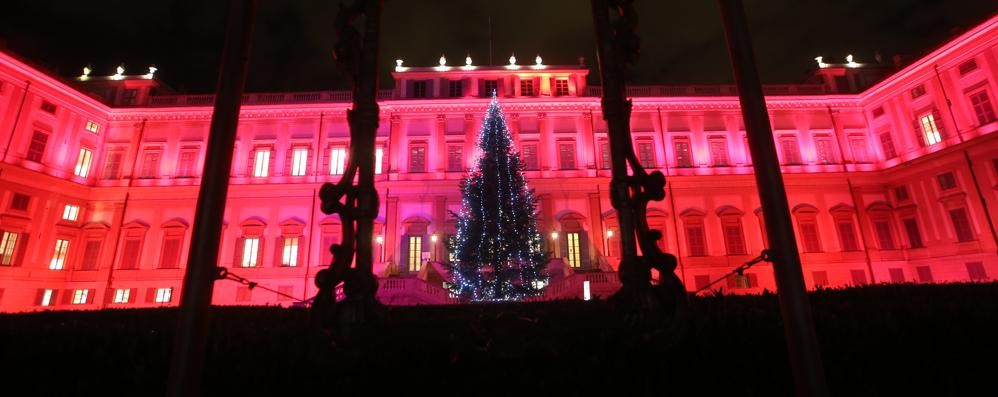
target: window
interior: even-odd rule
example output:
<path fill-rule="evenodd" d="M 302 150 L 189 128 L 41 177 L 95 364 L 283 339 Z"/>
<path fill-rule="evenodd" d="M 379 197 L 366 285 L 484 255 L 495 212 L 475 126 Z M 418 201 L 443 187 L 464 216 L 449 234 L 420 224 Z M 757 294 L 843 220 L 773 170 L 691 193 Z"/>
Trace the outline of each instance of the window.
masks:
<path fill-rule="evenodd" d="M 897 157 L 897 153 L 890 132 L 884 132 L 879 134 L 882 150 L 884 154 L 885 159 L 891 159 Z"/>
<path fill-rule="evenodd" d="M 877 236 L 879 245 L 881 250 L 894 250 L 896 248 L 888 220 L 877 220 L 873 222 L 874 229 Z"/>
<path fill-rule="evenodd" d="M 180 257 L 183 240 L 183 234 L 179 235 L 168 235 L 164 238 L 162 254 L 160 260 L 160 269 L 176 269 L 180 267 Z"/>
<path fill-rule="evenodd" d="M 72 304 L 77 305 L 87 304 L 89 294 L 89 290 L 83 289 L 75 289 L 73 295 Z"/>
<path fill-rule="evenodd" d="M 520 96 L 534 96 L 534 84 L 533 80 L 521 79 L 520 82 Z"/>
<path fill-rule="evenodd" d="M 912 99 L 914 99 L 920 97 L 926 93 L 926 89 L 925 89 L 924 85 L 919 85 L 915 87 L 910 91 Z"/>
<path fill-rule="evenodd" d="M 853 285 L 867 285 L 866 273 L 864 270 L 856 269 L 852 269 L 850 273 Z"/>
<path fill-rule="evenodd" d="M 780 137 L 781 152 L 783 156 L 783 163 L 786 165 L 797 165 L 801 164 L 801 159 L 799 145 L 796 137 L 790 136 Z"/>
<path fill-rule="evenodd" d="M 198 149 L 193 147 L 187 147 L 180 150 L 178 161 L 178 166 L 176 176 L 179 178 L 189 178 L 194 176 L 197 158 Z"/>
<path fill-rule="evenodd" d="M 299 237 L 285 237 L 283 240 L 283 245 L 281 253 L 281 266 L 288 267 L 295 267 L 298 265 L 299 249 Z"/>
<path fill-rule="evenodd" d="M 106 156 L 103 174 L 103 179 L 109 180 L 112 179 L 120 179 L 121 169 L 124 154 L 124 150 L 110 150 Z"/>
<path fill-rule="evenodd" d="M 903 186 L 898 186 L 893 189 L 894 191 L 895 197 L 897 201 L 902 202 L 900 201 L 905 201 L 909 199 L 909 194 L 906 186 L 901 185 Z"/>
<path fill-rule="evenodd" d="M 610 147 L 608 142 L 604 140 L 600 142 L 601 165 L 601 169 L 610 169 L 612 164 L 610 154 Z"/>
<path fill-rule="evenodd" d="M 967 269 L 969 278 L 972 281 L 982 281 L 988 279 L 982 262 L 966 262 L 965 265 Z"/>
<path fill-rule="evenodd" d="M 64 269 L 65 263 L 67 256 L 69 245 L 69 241 L 64 239 L 57 239 L 55 245 L 54 252 L 50 263 L 49 270 L 60 270 Z"/>
<path fill-rule="evenodd" d="M 270 159 L 271 152 L 269 148 L 257 148 L 254 152 L 253 173 L 251 174 L 255 177 L 266 177 L 269 175 Z"/>
<path fill-rule="evenodd" d="M 302 176 L 306 175 L 308 163 L 309 151 L 308 147 L 299 146 L 292 149 L 292 157 L 291 170 L 290 174 L 293 176 Z"/>
<path fill-rule="evenodd" d="M 640 163 L 642 167 L 647 168 L 655 168 L 655 154 L 654 147 L 652 142 L 644 141 L 646 142 L 638 142 L 637 146 L 638 152 L 638 158 Z"/>
<path fill-rule="evenodd" d="M 462 145 L 447 145 L 447 170 L 451 172 L 458 172 L 463 171 L 463 162 Z"/>
<path fill-rule="evenodd" d="M 960 242 L 966 242 L 976 240 L 970 223 L 965 208 L 957 208 L 949 210 L 949 215 L 956 233 L 957 240 Z"/>
<path fill-rule="evenodd" d="M 986 90 L 982 90 L 970 95 L 971 104 L 973 108 L 980 126 L 996 121 L 996 117 L 994 109 L 991 104 Z"/>
<path fill-rule="evenodd" d="M 566 234 L 566 243 L 567 247 L 566 254 L 566 258 L 567 262 L 571 268 L 577 268 L 581 267 L 580 236 L 579 232 L 570 232 Z"/>
<path fill-rule="evenodd" d="M 823 287 L 829 285 L 827 271 L 813 271 L 812 276 L 814 283 L 814 287 Z"/>
<path fill-rule="evenodd" d="M 872 113 L 874 118 L 877 118 L 881 116 L 885 113 L 884 108 L 881 106 L 878 107 L 873 109 Z"/>
<path fill-rule="evenodd" d="M 376 148 L 375 155 L 375 174 L 382 174 L 382 165 L 384 156 L 383 148 L 378 147 L 380 148 Z"/>
<path fill-rule="evenodd" d="M 172 298 L 172 288 L 157 288 L 155 294 L 154 303 L 169 303 Z"/>
<path fill-rule="evenodd" d="M 449 96 L 453 98 L 455 97 L 459 97 L 463 96 L 463 82 L 460 80 L 450 80 L 449 83 Z"/>
<path fill-rule="evenodd" d="M 40 291 L 40 295 L 39 304 L 41 306 L 51 306 L 55 305 L 56 291 L 51 289 L 45 289 Z"/>
<path fill-rule="evenodd" d="M 917 222 L 915 218 L 907 218 L 902 220 L 908 239 L 910 248 L 923 248 L 924 244 L 921 237 Z"/>
<path fill-rule="evenodd" d="M 935 112 L 923 115 L 918 118 L 918 125 L 921 129 L 922 133 L 923 144 L 933 145 L 942 141 L 942 138 L 939 127 L 937 123 L 940 121 Z"/>
<path fill-rule="evenodd" d="M 498 95 L 497 92 L 498 84 L 498 80 L 484 80 L 484 89 L 483 96 L 492 96 L 493 94 Z"/>
<path fill-rule="evenodd" d="M 93 155 L 93 151 L 83 148 L 81 148 L 79 152 L 78 159 L 74 170 L 74 174 L 81 177 L 86 178 L 89 174 L 91 166 Z"/>
<path fill-rule="evenodd" d="M 124 243 L 120 263 L 120 269 L 127 270 L 133 270 L 138 268 L 138 264 L 141 252 L 141 245 L 142 241 L 141 238 L 127 237 Z"/>
<path fill-rule="evenodd" d="M 148 149 L 144 152 L 141 172 L 138 178 L 149 179 L 158 177 L 160 166 L 161 152 L 157 149 Z"/>
<path fill-rule="evenodd" d="M 930 283 L 934 282 L 931 270 L 929 266 L 916 266 L 916 273 L 918 277 L 918 281 L 922 283 Z"/>
<path fill-rule="evenodd" d="M 539 168 L 537 153 L 537 144 L 525 144 L 521 146 L 523 151 L 522 154 L 523 156 L 524 170 L 538 170 Z"/>
<path fill-rule="evenodd" d="M 115 289 L 114 297 L 113 299 L 113 303 L 120 304 L 129 303 L 131 296 L 131 289 Z"/>
<path fill-rule="evenodd" d="M 839 236 L 842 251 L 858 251 L 859 249 L 854 227 L 851 216 L 848 218 L 841 218 L 836 220 L 836 225 Z"/>
<path fill-rule="evenodd" d="M 123 105 L 128 106 L 134 105 L 137 103 L 138 89 L 125 89 L 123 97 Z"/>
<path fill-rule="evenodd" d="M 559 143 L 558 147 L 559 149 L 559 153 L 560 169 L 566 170 L 575 169 L 575 147 L 574 143 Z"/>
<path fill-rule="evenodd" d="M 710 155 L 714 166 L 720 167 L 729 166 L 729 161 L 728 150 L 725 138 L 710 138 L 709 143 Z"/>
<path fill-rule="evenodd" d="M 427 98 L 427 81 L 414 81 L 412 87 L 412 98 Z"/>
<path fill-rule="evenodd" d="M 40 108 L 43 111 L 47 113 L 53 114 L 55 113 L 57 109 L 56 105 L 48 101 L 42 101 Z"/>
<path fill-rule="evenodd" d="M 14 262 L 14 256 L 18 238 L 18 233 L 4 231 L 0 237 L 0 266 L 12 266 Z"/>
<path fill-rule="evenodd" d="M 685 228 L 689 252 L 689 256 L 694 257 L 706 256 L 706 239 L 705 239 L 703 222 L 702 219 L 690 220 L 686 221 Z"/>
<path fill-rule="evenodd" d="M 954 174 L 952 172 L 948 172 L 938 175 L 937 176 L 937 180 L 940 190 L 944 191 L 955 188 L 957 186 Z"/>
<path fill-rule="evenodd" d="M 804 252 L 812 253 L 821 252 L 821 248 L 816 221 L 813 219 L 808 219 L 806 220 L 800 220 L 799 223 L 800 230 L 803 247 Z"/>
<path fill-rule="evenodd" d="M 836 163 L 836 158 L 833 151 L 832 141 L 829 137 L 823 136 L 821 137 L 815 137 L 815 142 L 814 140 L 816 155 L 816 159 L 819 164 L 832 164 Z"/>
<path fill-rule="evenodd" d="M 690 145 L 689 140 L 684 138 L 682 139 L 676 138 L 673 143 L 674 147 L 674 153 L 677 167 L 683 168 L 692 167 L 692 160 L 690 156 Z"/>
<path fill-rule="evenodd" d="M 422 144 L 410 146 L 409 168 L 409 172 L 413 172 L 417 173 L 422 172 L 426 172 L 426 145 Z"/>
<path fill-rule="evenodd" d="M 408 236 L 408 266 L 409 272 L 417 272 L 421 270 L 422 250 L 422 236 Z"/>
<path fill-rule="evenodd" d="M 567 79 L 555 79 L 555 96 L 569 96 L 569 85 Z"/>
<path fill-rule="evenodd" d="M 746 273 L 742 274 L 735 274 L 727 278 L 727 285 L 729 289 L 754 288 L 758 286 L 758 281 L 756 275 L 752 273 Z"/>
<path fill-rule="evenodd" d="M 697 291 L 701 290 L 705 288 L 710 284 L 711 280 L 709 275 L 694 275 L 694 281 L 695 287 Z"/>
<path fill-rule="evenodd" d="M 959 74 L 962 76 L 967 74 L 977 69 L 978 67 L 975 59 L 971 59 L 962 63 L 958 66 Z"/>
<path fill-rule="evenodd" d="M 260 249 L 260 237 L 248 237 L 243 240 L 241 260 L 239 264 L 240 267 L 247 268 L 257 267 L 259 265 Z"/>
<path fill-rule="evenodd" d="M 14 193 L 11 201 L 10 208 L 13 210 L 23 211 L 27 211 L 29 206 L 31 197 L 27 195 L 19 193 Z"/>
<path fill-rule="evenodd" d="M 26 157 L 27 160 L 40 163 L 42 160 L 46 148 L 49 135 L 40 131 L 34 131 L 31 139 Z"/>
<path fill-rule="evenodd" d="M 94 121 L 90 120 L 88 120 L 85 125 L 86 130 L 96 134 L 99 131 L 100 125 Z"/>
<path fill-rule="evenodd" d="M 77 221 L 80 209 L 80 207 L 75 205 L 71 205 L 67 204 L 64 207 L 62 218 L 64 220 L 76 222 Z"/>
<path fill-rule="evenodd" d="M 892 283 L 901 283 L 905 282 L 905 279 L 903 269 L 899 268 L 889 268 L 888 270 L 890 279 Z"/>
<path fill-rule="evenodd" d="M 84 252 L 82 260 L 79 267 L 79 270 L 97 270 L 101 245 L 101 240 L 88 240 L 84 246 Z"/>
<path fill-rule="evenodd" d="M 342 147 L 335 147 L 330 149 L 330 163 L 329 161 L 330 170 L 329 168 L 330 175 L 342 175 L 345 169 L 346 149 Z M 376 161 L 376 165 L 380 163 L 380 161 Z"/>
<path fill-rule="evenodd" d="M 746 249 L 745 245 L 742 225 L 740 219 L 736 217 L 724 217 L 723 222 L 724 240 L 728 255 L 742 255 L 746 254 Z"/>

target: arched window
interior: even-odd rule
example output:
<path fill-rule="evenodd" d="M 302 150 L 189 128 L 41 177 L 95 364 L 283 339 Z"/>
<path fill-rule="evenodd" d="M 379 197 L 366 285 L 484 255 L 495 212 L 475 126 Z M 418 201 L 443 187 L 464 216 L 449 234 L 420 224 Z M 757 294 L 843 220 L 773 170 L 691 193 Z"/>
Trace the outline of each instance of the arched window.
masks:
<path fill-rule="evenodd" d="M 688 256 L 695 257 L 707 256 L 707 249 L 706 236 L 704 224 L 705 213 L 698 209 L 687 209 L 680 213 L 683 222 L 688 252 Z"/>
<path fill-rule="evenodd" d="M 800 244 L 801 251 L 808 253 L 822 252 L 820 241 L 819 229 L 817 223 L 818 209 L 812 205 L 808 204 L 800 204 L 793 208 L 793 213 L 797 221 Z"/>
<path fill-rule="evenodd" d="M 730 206 L 719 207 L 716 212 L 721 221 L 722 232 L 726 249 L 727 255 L 743 255 L 747 254 L 742 221 L 744 214 L 741 210 Z"/>
<path fill-rule="evenodd" d="M 853 207 L 843 204 L 838 204 L 829 210 L 835 223 L 836 231 L 839 237 L 840 247 L 841 251 L 860 251 L 859 240 L 855 231 L 854 212 Z"/>
<path fill-rule="evenodd" d="M 122 226 L 122 247 L 119 260 L 119 269 L 127 270 L 140 269 L 140 264 L 141 254 L 144 238 L 148 229 L 148 225 L 137 221 L 134 221 Z"/>
<path fill-rule="evenodd" d="M 304 261 L 305 256 L 307 241 L 303 234 L 305 224 L 302 220 L 291 218 L 279 224 L 281 235 L 277 237 L 276 244 L 277 250 L 274 265 L 278 267 L 295 267 L 302 266 Z"/>
<path fill-rule="evenodd" d="M 264 233 L 266 225 L 262 220 L 255 218 L 250 218 L 240 224 L 241 234 L 236 241 L 233 259 L 233 267 L 246 268 L 262 267 L 263 263 L 263 255 L 265 246 Z"/>
<path fill-rule="evenodd" d="M 888 204 L 884 202 L 874 202 L 867 208 L 867 212 L 870 219 L 873 230 L 877 239 L 880 250 L 894 250 L 898 248 L 895 242 L 896 241 L 893 235 L 893 208 Z"/>
<path fill-rule="evenodd" d="M 184 221 L 178 219 L 174 219 L 162 225 L 163 235 L 163 241 L 160 251 L 159 268 L 164 269 L 176 269 L 180 267 L 182 256 L 183 244 L 188 226 Z"/>

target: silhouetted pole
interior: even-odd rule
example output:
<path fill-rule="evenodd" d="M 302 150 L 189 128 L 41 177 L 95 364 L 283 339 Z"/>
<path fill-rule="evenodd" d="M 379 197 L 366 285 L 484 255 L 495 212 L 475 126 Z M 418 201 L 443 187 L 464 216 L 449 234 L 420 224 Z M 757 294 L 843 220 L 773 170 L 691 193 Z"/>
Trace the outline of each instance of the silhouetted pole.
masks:
<path fill-rule="evenodd" d="M 213 285 L 216 279 L 219 245 L 242 94 L 247 73 L 256 5 L 256 0 L 231 0 L 225 44 L 222 55 L 215 101 L 210 127 L 206 154 L 193 225 L 192 242 L 183 285 L 178 324 L 175 337 L 167 395 L 180 397 L 199 394 L 201 379 L 205 357 Z"/>
<path fill-rule="evenodd" d="M 757 71 L 743 6 L 741 0 L 719 0 L 730 58 L 739 94 L 739 100 L 746 130 L 770 248 L 780 307 L 797 394 L 801 396 L 827 396 L 828 392 L 810 307 L 803 280 L 802 270 L 785 191 L 765 102 Z"/>

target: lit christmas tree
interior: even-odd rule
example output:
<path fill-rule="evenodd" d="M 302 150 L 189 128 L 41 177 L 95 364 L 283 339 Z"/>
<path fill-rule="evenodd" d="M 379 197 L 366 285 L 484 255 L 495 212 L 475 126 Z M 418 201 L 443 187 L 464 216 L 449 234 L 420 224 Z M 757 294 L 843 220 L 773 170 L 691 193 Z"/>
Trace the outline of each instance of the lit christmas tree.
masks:
<path fill-rule="evenodd" d="M 537 229 L 534 191 L 528 187 L 522 171 L 522 163 L 518 153 L 512 147 L 512 140 L 502 112 L 494 93 L 478 141 L 479 154 L 477 164 L 461 184 L 463 205 L 460 215 L 452 213 L 457 219 L 457 234 L 447 242 L 451 255 L 450 274 L 453 282 L 448 286 L 452 293 L 465 300 L 478 301 L 509 301 L 540 295 L 548 282 L 548 277 L 544 272 L 549 257 L 542 247 L 543 241 Z"/>

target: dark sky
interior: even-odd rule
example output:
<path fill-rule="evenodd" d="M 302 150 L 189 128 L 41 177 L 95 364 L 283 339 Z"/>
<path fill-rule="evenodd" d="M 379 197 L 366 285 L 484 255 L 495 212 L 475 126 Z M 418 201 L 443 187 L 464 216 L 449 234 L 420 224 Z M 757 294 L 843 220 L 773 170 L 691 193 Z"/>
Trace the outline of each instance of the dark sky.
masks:
<path fill-rule="evenodd" d="M 150 63 L 159 67 L 158 76 L 176 89 L 188 92 L 211 92 L 214 88 L 225 23 L 225 1 L 193 0 L 124 1 L 120 0 L 5 0 L 0 19 L 0 43 L 33 63 L 64 76 L 78 75 L 83 65 L 92 64 L 96 75 L 111 75 L 116 64 L 125 63 L 128 74 L 141 74 Z M 798 82 L 814 64 L 813 57 L 823 54 L 828 62 L 838 62 L 849 52 L 860 62 L 870 62 L 877 50 L 888 63 L 894 53 L 918 56 L 993 15 L 998 8 L 993 0 L 745 0 L 762 80 L 769 83 Z M 469 52 L 479 65 L 488 61 L 488 15 L 492 17 L 496 63 L 503 64 L 512 51 L 526 63 L 539 52 L 548 64 L 576 64 L 579 56 L 585 56 L 588 65 L 595 59 L 589 2 L 584 0 L 385 0 L 381 57 L 385 74 L 401 56 L 408 66 L 434 66 L 442 52 L 455 64 Z M 260 0 L 248 91 L 302 91 L 346 88 L 344 78 L 334 67 L 331 52 L 335 38 L 333 24 L 339 0 Z M 730 71 L 715 0 L 674 1 L 638 0 L 642 57 L 632 71 L 632 84 L 731 83 Z"/>

